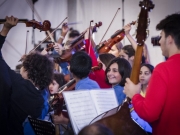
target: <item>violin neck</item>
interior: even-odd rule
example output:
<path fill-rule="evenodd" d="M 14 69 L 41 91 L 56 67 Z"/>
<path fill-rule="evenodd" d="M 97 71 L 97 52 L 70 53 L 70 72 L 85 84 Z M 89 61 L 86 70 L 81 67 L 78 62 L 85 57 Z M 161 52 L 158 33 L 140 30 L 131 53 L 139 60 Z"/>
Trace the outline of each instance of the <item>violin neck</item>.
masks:
<path fill-rule="evenodd" d="M 111 36 L 111 38 L 113 38 L 120 34 L 120 33 L 124 32 L 124 29 L 120 29 L 122 30 L 118 30 L 116 33 Z"/>
<path fill-rule="evenodd" d="M 18 19 L 18 23 L 24 23 L 28 21 L 28 19 Z M 6 21 L 6 19 L 0 19 L 0 24 L 7 22 Z"/>

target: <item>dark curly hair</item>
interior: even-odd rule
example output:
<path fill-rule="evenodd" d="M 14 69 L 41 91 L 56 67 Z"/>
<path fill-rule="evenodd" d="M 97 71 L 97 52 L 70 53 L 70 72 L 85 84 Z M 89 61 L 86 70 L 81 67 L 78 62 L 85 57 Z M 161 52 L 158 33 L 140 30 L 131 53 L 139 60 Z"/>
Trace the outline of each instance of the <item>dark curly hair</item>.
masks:
<path fill-rule="evenodd" d="M 64 78 L 64 75 L 62 73 L 54 72 L 53 79 L 54 80 L 59 84 L 59 87 L 63 86 L 66 82 Z"/>
<path fill-rule="evenodd" d="M 106 78 L 106 82 L 109 83 L 107 76 L 107 74 L 111 65 L 115 63 L 117 63 L 118 67 L 119 74 L 120 74 L 122 78 L 120 83 L 119 84 L 120 86 L 124 86 L 126 81 L 125 79 L 130 77 L 131 71 L 131 65 L 130 64 L 126 59 L 117 57 L 118 58 L 115 58 L 112 60 L 111 61 L 107 67 L 105 71 Z"/>
<path fill-rule="evenodd" d="M 180 49 L 180 14 L 176 13 L 176 14 L 169 15 L 164 19 L 159 22 L 156 27 L 157 30 L 163 30 L 165 33 L 165 37 L 169 36 L 170 35 L 172 36 L 175 42 L 178 49 Z"/>
<path fill-rule="evenodd" d="M 81 52 L 76 52 L 72 57 L 70 63 L 70 70 L 74 75 L 80 79 L 84 78 L 88 76 L 91 70 L 92 65 L 92 61 L 89 55 L 84 52 L 80 51 Z"/>
<path fill-rule="evenodd" d="M 41 54 L 37 52 L 33 52 L 26 56 L 26 57 L 22 64 L 24 68 L 27 72 L 28 74 L 28 78 L 33 81 L 33 82 L 38 88 L 42 90 L 43 89 L 47 87 L 48 87 L 48 86 L 52 81 L 53 74 L 54 64 L 47 56 L 41 55 Z"/>

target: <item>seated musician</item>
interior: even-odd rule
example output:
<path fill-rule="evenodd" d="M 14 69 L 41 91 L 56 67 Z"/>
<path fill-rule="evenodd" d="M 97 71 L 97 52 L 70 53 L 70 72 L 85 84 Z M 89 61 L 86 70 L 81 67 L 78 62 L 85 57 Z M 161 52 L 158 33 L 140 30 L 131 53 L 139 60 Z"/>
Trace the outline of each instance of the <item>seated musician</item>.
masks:
<path fill-rule="evenodd" d="M 124 58 L 125 59 L 130 63 L 131 67 L 132 67 L 134 61 L 135 51 L 133 47 L 131 46 L 133 45 L 127 45 L 125 46 L 121 49 L 120 54 L 120 56 L 119 54 L 120 58 Z"/>
<path fill-rule="evenodd" d="M 88 76 L 91 71 L 92 65 L 92 61 L 90 57 L 87 53 L 80 51 L 82 52 L 76 52 L 72 57 L 70 63 L 70 70 L 72 74 L 76 81 L 75 90 L 83 90 L 98 89 L 100 88 L 98 84 L 94 81 L 89 78 Z M 53 122 L 56 124 L 67 124 L 69 121 L 69 119 L 65 117 L 61 114 L 62 115 L 53 115 Z"/>
<path fill-rule="evenodd" d="M 141 64 L 141 67 L 139 76 L 139 80 L 141 84 L 141 91 L 140 93 L 144 98 L 146 94 L 146 90 L 150 79 L 154 68 L 152 65 L 148 64 Z M 140 118 L 136 112 L 135 113 L 134 108 L 131 108 L 131 115 L 136 122 L 140 124 L 140 126 L 142 126 L 144 130 L 145 130 L 151 133 L 152 132 L 152 128 L 151 127 L 147 122 Z"/>
<path fill-rule="evenodd" d="M 117 43 L 111 47 L 111 49 L 108 53 L 112 54 L 116 57 L 119 57 L 119 54 L 122 48 L 123 48 L 123 44 L 120 42 Z"/>
<path fill-rule="evenodd" d="M 114 89 L 119 105 L 120 103 L 121 105 L 126 96 L 125 95 L 123 92 L 123 88 L 125 84 L 125 79 L 130 76 L 131 71 L 131 67 L 128 61 L 125 59 L 117 57 L 112 60 L 111 61 L 107 67 L 105 71 L 106 79 L 106 81 L 110 84 L 111 84 Z"/>
<path fill-rule="evenodd" d="M 91 71 L 92 65 L 92 61 L 90 57 L 87 53 L 83 52 L 76 52 L 72 57 L 70 63 L 70 70 L 72 74 L 76 81 L 76 82 L 75 90 L 81 90 L 81 89 L 85 90 L 92 89 L 96 89 L 100 88 L 98 84 L 94 81 L 90 79 L 89 78 L 88 76 Z"/>
<path fill-rule="evenodd" d="M 38 53 L 32 53 L 28 55 L 23 62 L 22 67 L 20 70 L 20 75 L 11 70 L 2 57 L 1 51 L 0 53 L 0 87 L 1 91 L 0 96 L 1 101 L 0 104 L 0 109 L 1 113 L 0 117 L 1 129 L 0 127 L 1 134 L 6 135 L 6 134 L 11 135 L 23 135 L 23 123 L 27 116 L 29 115 L 36 118 L 39 117 L 42 112 L 43 105 L 44 101 L 43 97 L 41 93 L 45 87 L 49 85 L 51 81 L 53 73 L 53 62 L 49 58 Z M 7 17 L 0 35 L 0 50 L 10 29 L 18 23 L 18 19 L 11 16 L 12 17 Z"/>

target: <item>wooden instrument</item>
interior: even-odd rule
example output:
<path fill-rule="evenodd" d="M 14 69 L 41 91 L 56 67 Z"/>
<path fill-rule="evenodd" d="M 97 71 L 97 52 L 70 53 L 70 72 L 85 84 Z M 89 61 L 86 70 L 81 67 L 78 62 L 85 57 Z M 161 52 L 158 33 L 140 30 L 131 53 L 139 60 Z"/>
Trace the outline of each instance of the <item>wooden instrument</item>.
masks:
<path fill-rule="evenodd" d="M 110 113 L 111 115 L 103 118 L 102 119 L 97 121 L 96 123 L 99 123 L 104 125 L 108 127 L 112 131 L 114 135 L 147 135 L 147 134 L 131 117 L 129 106 L 129 99 L 122 104 L 122 105 L 117 108 L 117 111 L 116 113 L 112 115 L 112 114 L 115 109 L 112 111 L 109 111 L 108 114 Z M 144 42 L 146 38 L 146 30 L 148 23 L 147 19 L 148 17 L 148 12 L 155 7 L 151 0 L 144 0 L 142 1 L 141 1 L 139 5 L 140 5 L 141 9 L 139 16 L 138 23 L 137 34 L 136 39 L 137 37 L 137 42 L 138 46 L 135 54 L 135 58 L 134 63 L 133 65 L 130 79 L 136 84 L 139 82 L 139 77 L 140 67 L 142 55 L 143 48 Z"/>
<path fill-rule="evenodd" d="M 122 30 L 119 30 L 112 35 L 111 38 L 106 41 L 103 41 L 102 44 L 97 47 L 98 54 L 99 53 L 107 53 L 111 50 L 112 46 L 119 42 L 124 38 L 125 34 L 124 29 L 120 29 Z M 137 22 L 134 21 L 129 24 L 133 25 Z"/>
<path fill-rule="evenodd" d="M 36 28 L 40 30 L 41 31 L 46 31 L 50 30 L 51 26 L 51 25 L 50 21 L 46 20 L 42 23 L 40 22 L 35 21 L 37 20 L 30 20 L 30 21 L 27 19 L 18 19 L 18 23 L 25 23 L 26 25 L 26 27 L 33 27 L 35 29 Z M 5 21 L 6 23 L 6 19 L 0 19 L 0 24 L 4 23 Z"/>

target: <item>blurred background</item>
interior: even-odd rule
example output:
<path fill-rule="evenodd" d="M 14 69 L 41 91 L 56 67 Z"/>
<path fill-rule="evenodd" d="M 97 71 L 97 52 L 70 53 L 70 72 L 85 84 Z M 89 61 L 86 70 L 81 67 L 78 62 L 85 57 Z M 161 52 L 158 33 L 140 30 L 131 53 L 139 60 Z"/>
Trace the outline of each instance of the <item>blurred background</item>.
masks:
<path fill-rule="evenodd" d="M 98 44 L 108 27 L 118 8 L 120 9 L 110 28 L 104 38 L 104 40 L 108 40 L 117 30 L 122 29 L 124 25 L 136 20 L 140 11 L 139 4 L 140 0 L 0 0 L 0 19 L 4 19 L 6 16 L 10 16 L 12 15 L 20 19 L 25 19 L 32 20 L 33 18 L 37 21 L 42 22 L 45 20 L 49 20 L 51 23 L 51 27 L 53 28 L 57 27 L 64 18 L 68 16 L 68 22 L 78 22 L 78 24 L 69 26 L 81 32 L 89 27 L 90 20 L 94 20 L 93 24 L 101 21 L 103 24 L 93 36 L 96 44 Z M 26 38 L 26 34 L 29 29 L 29 32 L 27 38 L 27 53 L 37 44 L 46 37 L 45 32 L 41 32 L 37 29 L 33 30 L 33 27 L 28 27 L 23 23 L 18 23 L 17 26 L 12 29 L 8 35 L 5 43 L 2 49 L 3 56 L 6 61 L 12 69 L 15 69 L 16 65 L 21 64 L 18 61 L 25 52 Z M 180 6 L 180 0 L 152 0 L 155 5 L 154 9 L 149 13 L 150 22 L 149 29 L 149 36 L 146 41 L 150 57 L 150 63 L 155 66 L 160 62 L 164 61 L 164 58 L 161 54 L 161 50 L 159 46 L 153 46 L 151 42 L 151 37 L 157 36 L 160 32 L 155 29 L 157 23 L 166 16 L 173 13 L 180 11 L 179 4 Z M 122 42 L 125 45 L 129 44 L 128 39 L 127 41 L 126 36 Z M 132 26 L 131 34 L 134 34 L 137 26 Z M 57 37 L 60 32 L 57 31 Z M 0 29 L 2 29 L 2 23 Z"/>

